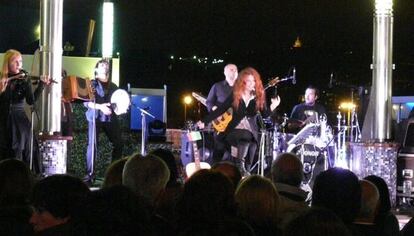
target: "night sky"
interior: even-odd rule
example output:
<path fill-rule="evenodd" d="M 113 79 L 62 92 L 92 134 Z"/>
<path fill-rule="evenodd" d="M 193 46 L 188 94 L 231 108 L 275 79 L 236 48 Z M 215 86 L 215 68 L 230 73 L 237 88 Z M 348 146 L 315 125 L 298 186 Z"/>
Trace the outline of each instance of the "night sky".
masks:
<path fill-rule="evenodd" d="M 222 74 L 224 64 L 230 62 L 236 63 L 239 67 L 252 66 L 258 69 L 266 83 L 267 78 L 277 76 L 286 76 L 292 66 L 296 66 L 298 83 L 294 85 L 287 83 L 282 84 L 277 88 L 283 103 L 280 109 L 288 114 L 307 84 L 314 84 L 327 93 L 349 94 L 349 87 L 366 86 L 370 84 L 372 77 L 370 66 L 372 62 L 372 35 L 374 0 L 288 0 L 250 0 L 171 0 L 123 1 L 115 1 L 115 51 L 120 52 L 121 64 L 121 87 L 131 82 L 132 87 L 151 88 L 161 88 L 164 83 L 168 85 L 169 118 L 174 111 L 182 112 L 181 97 L 182 92 L 198 91 L 206 94 L 213 83 L 224 78 Z M 413 95 L 414 49 L 411 43 L 414 39 L 414 1 L 410 0 L 394 1 L 394 62 L 397 68 L 393 73 L 394 95 Z M 0 4 L 0 39 L 0 51 L 15 48 L 25 53 L 33 53 L 38 44 L 32 31 L 39 20 L 39 0 L 17 0 Z M 76 49 L 68 55 L 83 55 L 84 51 L 89 18 L 97 21 L 92 55 L 99 56 L 102 1 L 90 0 L 65 0 L 64 5 L 64 42 L 69 41 Z M 332 89 L 327 88 L 331 72 L 339 83 Z M 302 42 L 302 47 L 298 49 L 291 47 L 298 36 Z M 195 55 L 199 58 L 207 58 L 207 63 L 199 63 L 191 58 Z M 212 58 L 223 59 L 225 63 L 211 64 Z M 180 123 L 179 119 L 170 122 Z"/>

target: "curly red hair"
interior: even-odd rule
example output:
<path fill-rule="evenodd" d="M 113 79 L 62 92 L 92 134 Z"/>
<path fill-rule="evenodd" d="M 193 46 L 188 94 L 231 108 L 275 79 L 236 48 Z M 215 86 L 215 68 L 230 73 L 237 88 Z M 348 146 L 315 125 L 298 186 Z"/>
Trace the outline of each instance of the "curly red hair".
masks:
<path fill-rule="evenodd" d="M 248 67 L 239 72 L 238 77 L 234 85 L 233 92 L 233 107 L 237 110 L 239 106 L 242 95 L 246 88 L 246 84 L 245 80 L 247 79 L 249 75 L 253 76 L 255 81 L 255 85 L 256 105 L 256 111 L 258 111 L 263 110 L 265 102 L 265 93 L 261 79 L 261 77 L 259 73 L 255 69 L 251 67 Z"/>

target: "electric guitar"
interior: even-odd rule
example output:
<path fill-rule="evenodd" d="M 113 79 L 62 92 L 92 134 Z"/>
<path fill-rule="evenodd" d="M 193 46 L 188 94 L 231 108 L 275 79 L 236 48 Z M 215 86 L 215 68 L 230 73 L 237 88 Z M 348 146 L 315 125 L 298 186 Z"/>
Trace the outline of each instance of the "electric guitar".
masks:
<path fill-rule="evenodd" d="M 187 177 L 188 178 L 196 172 L 201 169 L 209 169 L 211 168 L 209 164 L 205 162 L 201 162 L 200 159 L 199 151 L 198 150 L 196 141 L 201 140 L 201 133 L 198 131 L 188 131 L 187 135 L 188 141 L 192 143 L 194 155 L 194 162 L 188 163 L 185 168 Z"/>
<path fill-rule="evenodd" d="M 217 132 L 224 132 L 227 126 L 232 119 L 232 108 L 229 108 L 227 111 L 212 121 L 212 124 L 214 128 Z M 207 107 L 206 102 L 206 98 L 200 94 L 196 93 L 197 92 L 192 92 L 192 96 L 202 104 Z"/>
<path fill-rule="evenodd" d="M 232 119 L 232 113 L 233 111 L 231 106 L 228 110 L 217 118 L 212 121 L 212 124 L 214 128 L 217 132 L 224 132 L 227 126 L 230 122 Z M 192 92 L 192 96 L 202 104 L 207 107 L 206 102 L 206 98 L 200 94 L 196 93 L 197 92 Z M 280 81 L 279 77 L 275 77 L 275 78 L 270 80 L 264 88 L 265 90 L 275 85 L 280 82 Z"/>

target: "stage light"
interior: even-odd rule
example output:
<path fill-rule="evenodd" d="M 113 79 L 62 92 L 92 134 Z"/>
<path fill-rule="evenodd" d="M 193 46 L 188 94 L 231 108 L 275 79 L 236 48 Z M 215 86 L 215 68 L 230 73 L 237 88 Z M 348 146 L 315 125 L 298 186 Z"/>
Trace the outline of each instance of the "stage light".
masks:
<path fill-rule="evenodd" d="M 186 97 L 185 95 L 183 100 L 184 104 L 184 121 L 187 121 L 187 106 L 191 104 L 193 100 L 191 96 L 190 95 L 186 95 Z"/>
<path fill-rule="evenodd" d="M 170 59 L 173 60 L 174 58 L 173 54 L 172 56 L 171 54 Z"/>
<path fill-rule="evenodd" d="M 354 103 L 350 102 L 344 102 L 342 103 L 341 103 L 339 108 L 342 109 L 346 109 L 350 110 L 357 107 L 356 106 Z"/>
<path fill-rule="evenodd" d="M 392 0 L 376 0 L 375 3 L 375 10 L 376 14 L 388 14 L 392 12 L 393 4 Z"/>
<path fill-rule="evenodd" d="M 191 96 L 187 95 L 186 97 L 185 95 L 183 102 L 185 103 L 183 104 L 190 105 L 191 104 L 193 100 Z"/>
<path fill-rule="evenodd" d="M 34 33 L 35 35 L 35 37 L 38 41 L 40 38 L 40 32 L 41 34 L 40 30 L 41 32 L 40 24 L 38 24 L 35 29 Z"/>
<path fill-rule="evenodd" d="M 102 36 L 102 57 L 105 58 L 112 58 L 113 48 L 113 34 L 114 12 L 114 7 L 112 2 L 104 2 L 103 5 L 103 12 L 102 19 L 103 23 L 102 25 L 103 29 Z"/>

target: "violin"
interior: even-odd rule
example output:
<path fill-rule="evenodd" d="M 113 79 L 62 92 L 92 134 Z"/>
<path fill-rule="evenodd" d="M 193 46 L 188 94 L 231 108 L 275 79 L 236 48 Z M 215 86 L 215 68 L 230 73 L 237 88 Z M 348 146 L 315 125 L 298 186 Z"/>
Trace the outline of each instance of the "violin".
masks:
<path fill-rule="evenodd" d="M 24 79 L 26 79 L 26 77 L 30 77 L 31 80 L 40 80 L 46 83 L 46 82 L 41 79 L 41 77 L 37 76 L 33 76 L 31 75 L 27 72 L 23 70 L 19 70 L 21 71 L 17 74 L 10 77 L 6 78 L 6 83 L 7 83 L 13 80 Z M 51 83 L 58 83 L 58 82 L 52 79 L 49 79 Z"/>
<path fill-rule="evenodd" d="M 6 83 L 7 83 L 13 80 L 21 79 L 25 79 L 25 78 L 28 74 L 28 73 L 22 70 L 19 73 L 10 77 L 6 78 Z"/>

